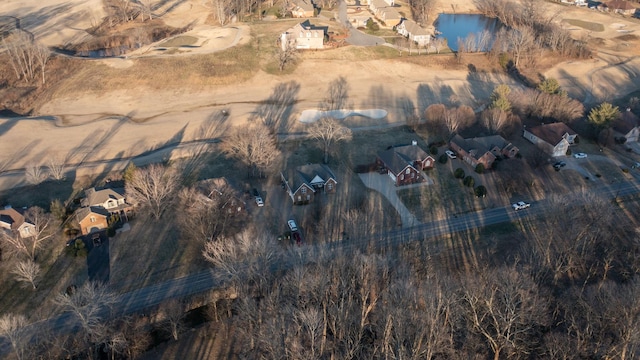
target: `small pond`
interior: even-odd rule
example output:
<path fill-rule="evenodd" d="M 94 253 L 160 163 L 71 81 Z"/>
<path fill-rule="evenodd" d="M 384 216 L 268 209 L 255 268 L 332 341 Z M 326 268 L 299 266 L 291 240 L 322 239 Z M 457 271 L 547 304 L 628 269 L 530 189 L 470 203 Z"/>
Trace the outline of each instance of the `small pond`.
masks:
<path fill-rule="evenodd" d="M 440 14 L 435 24 L 436 29 L 439 33 L 438 37 L 446 38 L 449 48 L 453 51 L 457 51 L 458 46 L 458 38 L 463 39 L 467 37 L 471 34 L 476 34 L 476 36 L 485 30 L 488 30 L 490 34 L 494 35 L 503 25 L 496 19 L 477 14 Z"/>

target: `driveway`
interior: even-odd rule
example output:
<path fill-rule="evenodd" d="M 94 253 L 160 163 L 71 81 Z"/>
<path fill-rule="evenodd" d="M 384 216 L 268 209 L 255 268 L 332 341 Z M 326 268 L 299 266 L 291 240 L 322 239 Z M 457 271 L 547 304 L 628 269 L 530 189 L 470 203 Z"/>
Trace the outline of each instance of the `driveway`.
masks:
<path fill-rule="evenodd" d="M 376 172 L 372 172 L 370 173 L 358 174 L 360 178 L 366 187 L 377 191 L 385 197 L 397 211 L 401 218 L 403 228 L 419 225 L 420 223 L 410 211 L 405 206 L 397 195 L 398 188 L 394 185 L 389 177 L 385 174 L 380 174 Z M 427 181 L 422 183 L 402 186 L 403 189 L 434 184 L 433 180 L 427 177 L 423 173 L 423 175 Z"/>
<path fill-rule="evenodd" d="M 110 276 L 109 238 L 107 235 L 106 231 L 99 231 L 100 241 L 94 245 L 92 238 L 92 234 L 84 236 L 83 240 L 88 251 L 87 260 L 89 281 L 100 282 L 108 284 Z"/>
<path fill-rule="evenodd" d="M 369 35 L 362 32 L 354 28 L 353 27 L 348 19 L 347 12 L 347 5 L 345 1 L 341 0 L 339 4 L 338 14 L 339 20 L 349 31 L 349 36 L 346 40 L 349 44 L 357 46 L 373 46 L 385 44 L 385 40 L 380 37 Z"/>

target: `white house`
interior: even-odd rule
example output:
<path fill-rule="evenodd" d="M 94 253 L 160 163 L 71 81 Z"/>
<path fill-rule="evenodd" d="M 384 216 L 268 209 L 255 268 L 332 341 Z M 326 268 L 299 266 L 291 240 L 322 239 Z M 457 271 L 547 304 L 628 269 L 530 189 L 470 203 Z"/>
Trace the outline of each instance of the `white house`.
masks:
<path fill-rule="evenodd" d="M 408 38 L 416 43 L 420 46 L 424 46 L 430 44 L 431 35 L 428 31 L 421 27 L 415 22 L 411 20 L 407 19 L 402 19 L 402 21 L 396 28 L 397 32 L 402 35 Z"/>
<path fill-rule="evenodd" d="M 554 123 L 550 124 L 545 124 L 529 128 L 525 128 L 523 132 L 523 137 L 544 150 L 545 152 L 554 157 L 565 156 L 570 145 L 573 144 L 577 134 L 564 123 Z"/>
<path fill-rule="evenodd" d="M 298 24 L 281 34 L 281 46 L 284 50 L 288 46 L 293 46 L 297 49 L 324 49 L 324 40 L 327 29 L 327 27 L 315 26 L 311 24 L 308 20 Z"/>

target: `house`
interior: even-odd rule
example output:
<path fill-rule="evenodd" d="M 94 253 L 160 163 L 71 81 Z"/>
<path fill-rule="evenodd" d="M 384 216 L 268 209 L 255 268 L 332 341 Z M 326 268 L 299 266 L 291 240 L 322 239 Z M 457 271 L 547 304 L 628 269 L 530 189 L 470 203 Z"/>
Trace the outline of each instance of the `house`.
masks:
<path fill-rule="evenodd" d="M 570 145 L 574 143 L 577 134 L 564 123 L 553 123 L 549 124 L 544 124 L 523 130 L 523 137 L 544 150 L 545 152 L 554 157 L 565 156 Z"/>
<path fill-rule="evenodd" d="M 465 139 L 459 135 L 455 135 L 451 140 L 449 145 L 452 150 L 456 152 L 459 157 L 470 165 L 475 167 L 481 163 L 487 169 L 491 168 L 495 160 L 499 157 L 504 157 L 511 158 L 516 156 L 519 151 L 519 149 L 498 135 Z"/>
<path fill-rule="evenodd" d="M 420 26 L 415 22 L 411 20 L 407 19 L 402 19 L 401 23 L 397 25 L 396 29 L 398 33 L 408 38 L 416 43 L 420 46 L 427 46 L 430 42 L 431 36 L 429 32 Z"/>
<path fill-rule="evenodd" d="M 366 27 L 368 22 L 371 18 L 371 16 L 365 15 L 357 15 L 355 16 L 350 16 L 349 19 L 353 27 L 358 28 L 362 27 Z"/>
<path fill-rule="evenodd" d="M 435 159 L 419 147 L 415 141 L 411 145 L 393 147 L 378 153 L 376 161 L 377 166 L 391 178 L 396 186 L 401 186 L 426 181 L 420 172 L 420 170 L 434 167 Z"/>
<path fill-rule="evenodd" d="M 639 123 L 640 119 L 636 115 L 632 113 L 630 109 L 628 109 L 625 111 L 620 113 L 620 115 L 617 119 L 613 121 L 611 127 L 614 131 L 614 136 L 616 140 L 621 143 L 630 142 L 637 142 L 640 132 Z"/>
<path fill-rule="evenodd" d="M 0 227 L 6 231 L 13 234 L 16 233 L 22 238 L 26 238 L 35 235 L 35 225 L 25 220 L 25 217 L 19 212 L 10 206 L 5 206 L 0 212 Z"/>
<path fill-rule="evenodd" d="M 81 207 L 92 207 L 105 209 L 110 215 L 116 214 L 121 215 L 132 211 L 132 205 L 127 203 L 126 201 L 124 188 L 92 188 L 85 190 L 85 197 L 81 201 Z"/>
<path fill-rule="evenodd" d="M 76 212 L 75 216 L 80 226 L 81 235 L 85 235 L 103 230 L 108 228 L 109 224 L 108 225 L 109 212 L 103 208 L 99 207 L 80 207 Z"/>
<path fill-rule="evenodd" d="M 613 1 L 607 2 L 603 5 L 605 9 L 613 12 L 631 16 L 635 14 L 637 10 L 636 6 L 633 5 L 630 1 L 624 0 L 611 0 Z"/>
<path fill-rule="evenodd" d="M 289 46 L 293 46 L 297 49 L 324 49 L 324 40 L 327 33 L 328 27 L 324 26 L 317 26 L 313 25 L 307 20 L 298 24 L 281 34 L 280 42 L 283 50 Z"/>
<path fill-rule="evenodd" d="M 303 204 L 313 202 L 315 195 L 320 192 L 329 193 L 335 193 L 337 184 L 337 178 L 328 166 L 321 164 L 309 164 L 297 167 L 281 173 L 281 179 L 287 193 L 294 204 Z"/>
<path fill-rule="evenodd" d="M 371 0 L 369 3 L 369 10 L 388 27 L 392 27 L 398 25 L 402 19 L 399 13 L 393 8 L 394 4 L 392 1 L 388 2 L 384 0 Z"/>
<path fill-rule="evenodd" d="M 297 0 L 292 3 L 291 7 L 291 11 L 292 17 L 297 18 L 307 18 L 315 16 L 314 10 L 314 3 L 310 0 Z"/>
<path fill-rule="evenodd" d="M 246 209 L 246 204 L 240 191 L 230 185 L 226 178 L 213 178 L 200 181 L 196 184 L 196 188 L 202 196 L 204 201 L 214 201 L 220 204 L 220 208 L 230 214 L 235 214 L 244 212 Z"/>

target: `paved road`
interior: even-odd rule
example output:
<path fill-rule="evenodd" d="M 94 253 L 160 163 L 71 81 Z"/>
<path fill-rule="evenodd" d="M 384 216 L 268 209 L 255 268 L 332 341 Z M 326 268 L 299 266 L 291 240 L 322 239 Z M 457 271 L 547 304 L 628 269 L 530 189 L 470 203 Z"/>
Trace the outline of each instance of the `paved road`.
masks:
<path fill-rule="evenodd" d="M 339 4 L 338 14 L 339 20 L 349 31 L 349 36 L 346 40 L 348 44 L 359 46 L 373 46 L 385 44 L 385 40 L 380 37 L 369 35 L 362 32 L 354 28 L 348 19 L 347 12 L 347 5 L 345 1 L 341 0 Z"/>
<path fill-rule="evenodd" d="M 520 218 L 535 216 L 545 213 L 550 205 L 548 200 L 534 201 L 529 209 L 516 212 L 507 207 L 503 207 L 465 214 L 438 221 L 372 235 L 361 239 L 347 241 L 333 242 L 328 244 L 310 245 L 317 247 L 325 247 L 330 250 L 367 248 L 372 244 L 382 248 L 393 245 L 394 246 L 407 242 L 420 241 L 445 234 L 513 221 Z M 184 297 L 203 292 L 222 286 L 224 282 L 221 272 L 211 269 L 139 289 L 120 295 L 117 303 L 112 310 L 113 317 L 144 311 L 168 299 Z M 636 181 L 626 181 L 609 184 L 602 184 L 591 191 L 611 198 L 640 193 L 640 184 Z M 34 327 L 55 329 L 56 332 L 73 331 L 78 328 L 76 320 L 68 312 L 56 317 L 33 324 Z M 10 350 L 10 345 L 5 338 L 0 338 L 0 355 L 7 354 Z M 311 248 L 301 247 L 302 252 Z"/>

